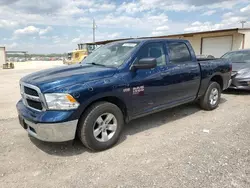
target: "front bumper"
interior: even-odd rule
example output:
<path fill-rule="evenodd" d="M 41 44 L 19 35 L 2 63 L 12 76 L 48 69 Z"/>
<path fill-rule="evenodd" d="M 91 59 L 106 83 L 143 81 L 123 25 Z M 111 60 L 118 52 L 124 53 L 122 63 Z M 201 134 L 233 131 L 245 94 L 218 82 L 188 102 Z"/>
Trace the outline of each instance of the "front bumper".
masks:
<path fill-rule="evenodd" d="M 77 124 L 77 120 L 70 121 L 61 123 L 34 123 L 20 116 L 19 117 L 19 121 L 22 126 L 28 133 L 30 135 L 40 140 L 50 142 L 61 142 L 73 140 L 75 137 L 76 130 Z"/>
<path fill-rule="evenodd" d="M 62 142 L 72 140 L 75 138 L 76 129 L 77 127 L 78 119 L 76 119 L 70 118 L 74 112 L 75 111 L 41 111 L 39 112 L 31 109 L 25 106 L 22 102 L 23 101 L 19 101 L 16 105 L 20 124 L 21 124 L 24 129 L 32 136 L 38 139 L 43 141 L 54 142 Z"/>
<path fill-rule="evenodd" d="M 230 84 L 229 89 L 237 89 L 246 90 L 250 90 L 250 79 L 248 80 L 237 78 L 233 78 L 232 81 L 231 86 Z"/>

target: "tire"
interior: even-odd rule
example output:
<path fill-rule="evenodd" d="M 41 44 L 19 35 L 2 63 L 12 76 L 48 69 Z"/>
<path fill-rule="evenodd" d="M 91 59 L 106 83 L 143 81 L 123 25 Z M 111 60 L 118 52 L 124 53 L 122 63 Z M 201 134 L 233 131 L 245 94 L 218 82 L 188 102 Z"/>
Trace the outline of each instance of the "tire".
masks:
<path fill-rule="evenodd" d="M 119 107 L 114 104 L 107 102 L 98 102 L 90 106 L 80 119 L 78 126 L 77 133 L 79 138 L 85 147 L 89 148 L 91 150 L 96 151 L 100 151 L 108 149 L 115 145 L 119 139 L 124 123 L 123 113 Z M 108 117 L 112 117 L 112 120 L 106 124 Z M 95 130 L 96 134 L 93 134 Z M 117 125 L 115 129 L 115 124 Z M 102 131 L 99 133 L 100 129 Z M 112 114 L 114 117 L 113 119 Z"/>
<path fill-rule="evenodd" d="M 221 90 L 220 85 L 216 82 L 210 82 L 205 94 L 201 99 L 200 97 L 199 103 L 201 108 L 205 110 L 213 110 L 218 107 L 218 105 L 220 101 L 221 94 Z M 217 90 L 217 100 L 215 96 L 216 92 Z M 210 98 L 211 96 L 212 95 L 215 97 Z"/>

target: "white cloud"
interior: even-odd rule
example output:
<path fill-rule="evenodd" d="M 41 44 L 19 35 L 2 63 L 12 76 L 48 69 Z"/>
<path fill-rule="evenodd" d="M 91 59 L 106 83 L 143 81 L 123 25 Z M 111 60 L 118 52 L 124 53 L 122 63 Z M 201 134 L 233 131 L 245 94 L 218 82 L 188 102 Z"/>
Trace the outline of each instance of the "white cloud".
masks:
<path fill-rule="evenodd" d="M 213 24 L 210 22 L 203 22 L 205 23 L 198 22 L 194 22 L 196 23 L 192 23 L 191 26 L 192 27 L 188 27 L 184 29 L 184 31 L 189 32 L 195 32 L 204 31 L 217 30 L 222 28 L 223 26 L 223 24 Z"/>
<path fill-rule="evenodd" d="M 190 25 L 194 26 L 198 26 L 202 24 L 201 22 L 197 21 L 194 22 Z"/>
<path fill-rule="evenodd" d="M 138 4 L 134 2 L 128 3 L 127 2 L 123 2 L 122 5 L 120 5 L 117 11 L 123 13 L 125 12 L 129 14 L 133 14 L 140 11 L 142 10 L 138 7 Z"/>
<path fill-rule="evenodd" d="M 107 36 L 109 39 L 113 39 L 117 38 L 121 36 L 121 32 L 117 32 L 110 34 Z"/>
<path fill-rule="evenodd" d="M 240 9 L 241 12 L 249 12 L 250 10 L 250 5 L 249 5 L 245 7 Z"/>
<path fill-rule="evenodd" d="M 44 29 L 40 29 L 39 34 L 40 35 L 44 35 L 51 31 L 52 30 L 54 29 L 50 26 L 48 26 L 48 27 Z"/>
<path fill-rule="evenodd" d="M 218 23 L 206 22 L 202 22 L 198 21 L 194 22 L 188 27 L 185 28 L 184 31 L 189 32 L 194 32 L 205 31 L 216 30 L 221 29 L 234 28 L 240 27 L 240 21 L 245 20 L 247 20 L 247 17 L 245 16 L 237 16 L 230 12 L 228 13 L 227 13 L 222 16 L 223 20 L 222 21 Z"/>
<path fill-rule="evenodd" d="M 150 16 L 147 17 L 148 20 L 157 24 L 163 24 L 167 22 L 168 22 L 168 16 L 167 15 L 162 13 L 162 14 Z"/>
<path fill-rule="evenodd" d="M 40 36 L 40 39 L 49 39 L 49 37 L 45 36 Z"/>
<path fill-rule="evenodd" d="M 11 50 L 16 48 L 17 46 L 18 48 L 18 43 L 14 42 L 9 44 L 4 43 L 6 44 L 1 44 L 0 42 L 0 46 L 2 46 L 6 47 L 6 50 L 10 50 L 11 48 Z"/>
<path fill-rule="evenodd" d="M 96 19 L 97 25 L 101 26 L 110 27 L 116 27 L 121 28 L 141 25 L 142 22 L 140 18 L 136 18 L 131 16 L 117 16 L 110 14 L 102 18 Z"/>
<path fill-rule="evenodd" d="M 210 2 L 205 5 L 201 6 L 201 8 L 206 9 L 206 8 L 211 9 L 218 9 L 227 10 L 225 9 L 231 10 L 237 5 L 244 2 L 249 1 L 247 0 L 225 0 L 221 1 L 215 0 L 214 1 L 213 3 L 209 3 L 211 2 L 206 0 L 206 2 Z"/>
<path fill-rule="evenodd" d="M 1 20 L 0 21 L 0 28 L 11 28 L 15 27 L 19 25 L 18 22 L 14 21 L 12 21 L 3 19 Z"/>
<path fill-rule="evenodd" d="M 74 38 L 74 40 L 73 38 L 71 42 L 73 43 L 77 43 L 82 39 L 80 38 Z"/>
<path fill-rule="evenodd" d="M 169 30 L 169 27 L 167 26 L 160 26 L 155 29 L 157 31 L 165 31 Z"/>
<path fill-rule="evenodd" d="M 228 12 L 224 14 L 223 14 L 222 18 L 226 19 L 231 17 L 235 15 L 234 14 L 233 12 Z"/>
<path fill-rule="evenodd" d="M 14 34 L 17 35 L 27 35 L 34 34 L 38 33 L 40 29 L 34 26 L 28 26 L 22 29 L 18 29 L 14 31 Z"/>
<path fill-rule="evenodd" d="M 99 11 L 111 11 L 115 9 L 116 7 L 116 5 L 112 3 L 108 4 L 103 3 L 103 4 L 96 5 L 96 7 L 98 10 Z"/>
<path fill-rule="evenodd" d="M 209 10 L 205 12 L 201 15 L 205 16 L 209 16 L 217 12 L 215 11 L 217 10 Z"/>
<path fill-rule="evenodd" d="M 14 31 L 14 35 L 16 36 L 23 35 L 33 35 L 35 34 L 44 35 L 51 31 L 53 28 L 49 26 L 48 27 L 44 29 L 38 28 L 34 26 L 28 26 L 22 29 L 18 29 Z"/>
<path fill-rule="evenodd" d="M 124 38 L 124 37 L 121 32 L 113 32 L 115 33 L 101 32 L 97 31 L 96 34 L 96 41 L 103 40 L 109 40 L 113 39 Z M 82 35 L 82 34 L 77 37 L 72 39 L 71 42 L 71 43 L 76 44 L 74 43 L 84 42 L 82 43 L 87 42 L 91 42 L 93 41 L 93 37 L 92 34 L 86 35 Z"/>
<path fill-rule="evenodd" d="M 54 44 L 60 43 L 61 42 L 61 38 L 58 36 L 53 36 L 52 35 L 51 40 Z"/>
<path fill-rule="evenodd" d="M 14 42 L 9 45 L 7 46 L 12 49 L 17 47 L 19 45 L 15 42 Z"/>
<path fill-rule="evenodd" d="M 163 32 L 161 31 L 153 31 L 152 34 L 154 36 L 158 36 L 163 35 Z"/>

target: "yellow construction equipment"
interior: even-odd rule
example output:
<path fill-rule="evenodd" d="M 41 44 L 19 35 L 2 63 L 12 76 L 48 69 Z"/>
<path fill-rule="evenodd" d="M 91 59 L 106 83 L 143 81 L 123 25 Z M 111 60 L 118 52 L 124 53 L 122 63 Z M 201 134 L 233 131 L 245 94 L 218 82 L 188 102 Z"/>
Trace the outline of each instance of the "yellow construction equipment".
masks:
<path fill-rule="evenodd" d="M 67 53 L 67 56 L 64 58 L 63 63 L 66 64 L 71 65 L 69 64 L 74 64 L 82 62 L 83 59 L 85 58 L 97 48 L 101 45 L 94 43 L 81 43 L 79 44 L 78 45 L 78 49 L 75 50 Z"/>

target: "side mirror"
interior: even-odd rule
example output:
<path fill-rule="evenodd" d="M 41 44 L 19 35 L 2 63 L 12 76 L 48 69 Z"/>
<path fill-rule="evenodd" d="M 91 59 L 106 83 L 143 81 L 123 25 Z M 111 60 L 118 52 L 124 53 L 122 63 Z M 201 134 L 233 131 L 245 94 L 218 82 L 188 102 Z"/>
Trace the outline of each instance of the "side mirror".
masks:
<path fill-rule="evenodd" d="M 148 69 L 155 68 L 157 65 L 156 59 L 154 58 L 143 58 L 141 59 L 137 62 L 132 65 L 131 70 L 134 71 L 138 69 Z"/>

